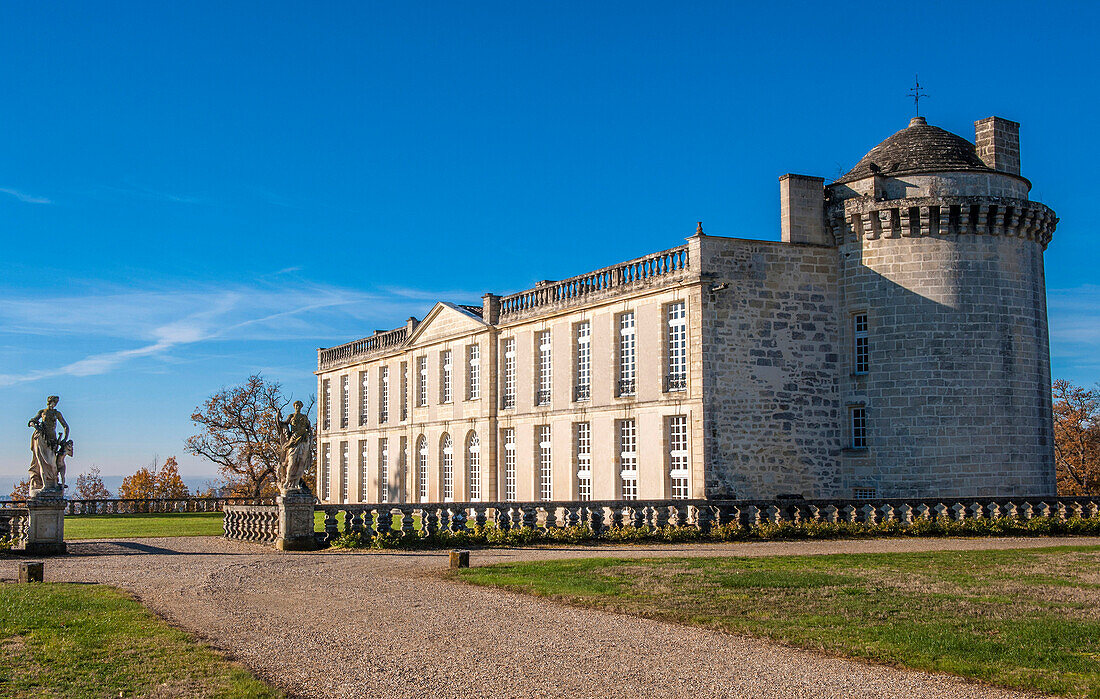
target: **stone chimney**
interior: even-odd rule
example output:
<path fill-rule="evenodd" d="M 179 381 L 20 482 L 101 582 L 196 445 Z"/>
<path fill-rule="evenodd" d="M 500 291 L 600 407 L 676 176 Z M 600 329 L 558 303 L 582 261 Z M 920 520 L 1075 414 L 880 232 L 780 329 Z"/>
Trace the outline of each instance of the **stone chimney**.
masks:
<path fill-rule="evenodd" d="M 408 317 L 406 325 L 406 338 L 410 337 L 415 330 L 419 323 L 418 319 L 414 317 Z"/>
<path fill-rule="evenodd" d="M 495 326 L 499 322 L 500 310 L 500 296 L 490 293 L 486 293 L 483 297 L 483 311 L 482 315 L 485 322 Z"/>
<path fill-rule="evenodd" d="M 975 142 L 977 155 L 989 167 L 995 170 L 1020 176 L 1019 123 L 994 116 L 975 122 Z"/>
<path fill-rule="evenodd" d="M 790 243 L 807 243 L 823 245 L 833 245 L 832 237 L 827 234 L 824 219 L 824 178 L 790 174 L 785 174 L 780 179 L 782 241 Z"/>

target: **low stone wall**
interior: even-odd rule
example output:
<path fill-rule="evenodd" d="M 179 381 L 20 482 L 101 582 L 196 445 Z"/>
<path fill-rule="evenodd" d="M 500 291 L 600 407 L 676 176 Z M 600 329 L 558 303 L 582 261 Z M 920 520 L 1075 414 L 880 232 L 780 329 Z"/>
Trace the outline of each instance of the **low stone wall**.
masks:
<path fill-rule="evenodd" d="M 65 516 L 159 513 L 214 512 L 223 511 L 226 505 L 270 505 L 274 502 L 273 498 L 211 497 L 185 497 L 181 498 L 145 498 L 137 499 L 115 498 L 93 499 L 67 499 L 65 512 Z"/>
<path fill-rule="evenodd" d="M 223 509 L 224 515 L 224 538 L 235 540 L 269 544 L 274 544 L 278 537 L 279 529 L 279 515 L 278 508 L 274 505 L 246 505 L 226 504 Z"/>
<path fill-rule="evenodd" d="M 431 536 L 441 530 L 461 531 L 470 524 L 482 525 L 492 523 L 501 528 L 537 527 L 548 528 L 588 525 L 597 535 L 608 527 L 627 528 L 690 526 L 705 532 L 715 526 L 736 523 L 744 526 L 788 522 L 854 522 L 871 524 L 894 521 L 904 522 L 940 518 L 955 520 L 976 519 L 1053 517 L 1060 518 L 1100 518 L 1100 498 L 1044 498 L 921 500 L 897 499 L 861 500 L 689 500 L 447 503 L 359 505 L 317 505 L 316 509 L 325 513 L 323 540 L 329 543 L 341 535 L 355 533 L 373 538 L 380 530 L 406 538 Z M 417 531 L 414 517 L 419 516 L 423 525 Z"/>
<path fill-rule="evenodd" d="M 29 510 L 25 508 L 11 507 L 1 507 L 0 512 L 0 541 L 10 542 L 15 547 L 22 546 L 26 542 L 29 519 Z"/>

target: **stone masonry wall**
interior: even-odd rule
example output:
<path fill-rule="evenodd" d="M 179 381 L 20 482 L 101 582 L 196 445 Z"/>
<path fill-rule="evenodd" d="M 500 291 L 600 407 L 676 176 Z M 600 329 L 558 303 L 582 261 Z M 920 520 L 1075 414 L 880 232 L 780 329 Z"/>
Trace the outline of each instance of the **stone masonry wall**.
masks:
<path fill-rule="evenodd" d="M 840 491 L 838 465 L 842 423 L 838 397 L 837 256 L 836 248 L 707 237 L 701 241 L 703 316 L 704 439 L 707 464 L 707 498 L 769 498 L 788 493 L 810 497 L 833 497 Z"/>

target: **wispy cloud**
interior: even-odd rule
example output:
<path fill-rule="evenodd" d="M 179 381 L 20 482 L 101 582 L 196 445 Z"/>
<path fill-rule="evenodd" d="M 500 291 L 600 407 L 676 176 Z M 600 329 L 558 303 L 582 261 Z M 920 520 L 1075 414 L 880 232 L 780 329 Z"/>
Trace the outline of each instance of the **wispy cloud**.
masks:
<path fill-rule="evenodd" d="M 165 191 L 127 182 L 124 186 L 103 185 L 98 189 L 112 194 L 149 201 L 188 204 L 209 204 L 214 203 L 209 198 L 190 194 Z"/>
<path fill-rule="evenodd" d="M 39 336 L 68 338 L 60 345 L 76 347 L 102 343 L 122 345 L 117 349 L 80 356 L 51 368 L 32 367 L 0 375 L 0 387 L 61 376 L 87 376 L 107 373 L 143 357 L 171 361 L 173 352 L 205 343 L 232 341 L 263 342 L 315 340 L 322 344 L 348 341 L 427 309 L 422 301 L 384 293 L 368 292 L 320 284 L 298 283 L 291 287 L 267 283 L 228 287 L 207 287 L 182 290 L 134 290 L 100 289 L 81 296 L 29 297 L 6 297 L 0 308 L 0 337 Z"/>
<path fill-rule="evenodd" d="M 52 200 L 45 197 L 33 195 L 11 188 L 0 188 L 0 193 L 6 194 L 17 199 L 21 202 L 35 204 L 53 204 Z"/>

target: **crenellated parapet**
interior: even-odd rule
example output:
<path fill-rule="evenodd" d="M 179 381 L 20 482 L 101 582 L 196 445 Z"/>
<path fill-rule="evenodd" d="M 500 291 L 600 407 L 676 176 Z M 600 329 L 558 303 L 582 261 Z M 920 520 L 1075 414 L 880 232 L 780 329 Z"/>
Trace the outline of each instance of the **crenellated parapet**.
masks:
<path fill-rule="evenodd" d="M 1025 199 L 981 196 L 938 196 L 928 197 L 879 200 L 866 197 L 848 199 L 833 206 L 827 217 L 827 223 L 837 245 L 856 242 L 861 238 L 868 240 L 887 238 L 954 236 L 967 234 L 1012 237 L 1038 242 L 1045 250 L 1059 221 L 1053 210 L 1043 204 Z"/>

